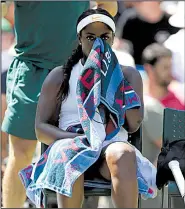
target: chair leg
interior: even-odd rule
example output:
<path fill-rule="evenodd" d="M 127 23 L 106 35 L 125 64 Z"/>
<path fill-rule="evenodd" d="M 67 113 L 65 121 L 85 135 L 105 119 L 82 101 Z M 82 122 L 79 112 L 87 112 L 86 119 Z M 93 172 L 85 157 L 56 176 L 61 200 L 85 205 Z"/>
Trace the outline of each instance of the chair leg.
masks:
<path fill-rule="evenodd" d="M 141 208 L 141 195 L 139 193 L 138 202 L 138 208 Z"/>
<path fill-rule="evenodd" d="M 44 208 L 48 208 L 48 199 L 47 195 L 45 195 L 44 200 Z"/>
<path fill-rule="evenodd" d="M 44 193 L 46 192 L 42 191 L 42 195 L 41 199 L 42 199 L 43 208 L 48 208 L 48 196 Z"/>
<path fill-rule="evenodd" d="M 163 186 L 162 191 L 162 199 L 161 208 L 168 208 L 169 207 L 169 203 L 168 190 L 168 186 Z"/>

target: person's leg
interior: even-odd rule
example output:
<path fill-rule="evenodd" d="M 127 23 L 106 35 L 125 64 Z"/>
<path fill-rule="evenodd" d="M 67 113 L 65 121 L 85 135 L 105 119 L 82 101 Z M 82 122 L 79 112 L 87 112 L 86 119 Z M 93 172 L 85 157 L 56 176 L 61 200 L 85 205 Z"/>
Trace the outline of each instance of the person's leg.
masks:
<path fill-rule="evenodd" d="M 82 205 L 84 197 L 84 175 L 81 175 L 76 181 L 73 186 L 72 197 L 70 198 L 60 194 L 57 194 L 57 198 L 58 208 L 82 208 Z"/>
<path fill-rule="evenodd" d="M 101 165 L 104 158 L 101 158 L 100 156 L 99 160 L 98 160 L 89 168 L 87 170 L 84 174 L 84 177 L 85 181 L 92 180 L 96 178 L 97 179 L 101 178 L 101 176 L 99 172 L 98 171 Z M 89 209 L 94 208 L 98 208 L 99 198 L 99 196 L 87 196 L 89 197 L 85 197 L 82 208 L 87 208 Z"/>
<path fill-rule="evenodd" d="M 18 176 L 18 172 L 22 169 L 30 164 L 35 150 L 36 145 L 35 122 L 35 117 L 37 104 L 43 82 L 49 71 L 45 69 L 39 69 L 34 65 L 30 62 L 22 61 L 16 58 L 11 65 L 7 75 L 7 90 L 6 94 L 7 100 L 7 108 L 4 119 L 2 125 L 2 130 L 10 135 L 9 138 L 9 145 L 10 149 L 9 154 L 9 159 L 3 182 L 3 206 L 8 208 L 13 207 L 21 207 L 25 199 L 25 192 L 22 184 Z"/>
<path fill-rule="evenodd" d="M 112 199 L 115 206 L 115 207 L 120 208 L 137 208 L 138 206 L 138 189 L 136 171 L 137 168 L 136 161 L 135 151 L 134 150 L 129 144 L 121 142 L 116 142 L 111 144 L 106 148 L 105 155 L 105 160 L 100 170 L 101 175 L 105 178 L 112 181 Z"/>
<path fill-rule="evenodd" d="M 31 164 L 32 159 L 35 149 L 37 141 L 35 140 L 27 140 L 23 139 L 10 135 L 9 138 L 9 157 L 7 167 L 4 174 L 3 182 L 2 186 L 3 194 L 2 192 L 3 202 L 3 207 L 6 208 L 17 208 L 22 207 L 26 198 L 25 190 L 21 181 L 18 175 L 18 172 L 22 169 L 30 164 Z"/>

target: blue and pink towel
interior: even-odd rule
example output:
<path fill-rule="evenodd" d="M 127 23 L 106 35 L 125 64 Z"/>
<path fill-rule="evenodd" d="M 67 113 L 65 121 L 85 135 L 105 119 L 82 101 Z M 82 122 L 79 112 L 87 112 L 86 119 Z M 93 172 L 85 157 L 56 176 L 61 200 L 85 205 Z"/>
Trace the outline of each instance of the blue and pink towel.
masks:
<path fill-rule="evenodd" d="M 39 160 L 36 164 L 29 166 L 18 173 L 26 189 L 27 195 L 30 199 L 37 207 L 41 207 L 42 203 L 41 196 L 42 189 L 49 189 L 61 194 L 71 197 L 72 195 L 72 187 L 77 178 L 87 170 L 92 165 L 97 161 L 105 144 L 108 144 L 117 141 L 122 141 L 128 143 L 124 137 L 120 137 L 120 131 L 125 123 L 125 111 L 128 109 L 140 107 L 140 101 L 138 96 L 123 76 L 122 70 L 113 51 L 110 46 L 102 41 L 101 39 L 97 38 L 94 43 L 91 51 L 85 64 L 77 84 L 77 97 L 79 114 L 81 126 L 80 128 L 70 128 L 70 131 L 80 131 L 84 132 L 84 135 L 70 139 L 64 139 L 58 140 L 49 146 L 47 150 L 42 154 Z M 138 166 L 137 173 L 139 191 L 143 196 L 145 198 L 153 198 L 156 194 L 156 187 L 155 182 L 156 172 L 155 168 L 135 147 Z M 106 114 L 108 111 L 108 118 Z"/>

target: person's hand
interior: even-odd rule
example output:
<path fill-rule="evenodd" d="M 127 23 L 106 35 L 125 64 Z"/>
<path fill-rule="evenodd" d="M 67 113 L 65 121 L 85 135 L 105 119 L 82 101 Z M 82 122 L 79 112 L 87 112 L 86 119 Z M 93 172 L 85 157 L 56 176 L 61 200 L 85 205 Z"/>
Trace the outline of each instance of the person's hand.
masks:
<path fill-rule="evenodd" d="M 5 17 L 6 13 L 7 15 L 8 8 L 6 3 L 1 3 L 1 4 L 2 17 Z"/>
<path fill-rule="evenodd" d="M 118 6 L 117 1 L 108 1 L 96 0 L 97 6 L 97 8 L 100 8 L 104 9 L 110 13 L 113 17 L 117 14 L 118 10 Z"/>
<path fill-rule="evenodd" d="M 11 24 L 13 28 L 14 25 L 14 3 L 10 1 L 6 2 L 2 2 L 1 4 L 2 18 L 6 18 Z"/>

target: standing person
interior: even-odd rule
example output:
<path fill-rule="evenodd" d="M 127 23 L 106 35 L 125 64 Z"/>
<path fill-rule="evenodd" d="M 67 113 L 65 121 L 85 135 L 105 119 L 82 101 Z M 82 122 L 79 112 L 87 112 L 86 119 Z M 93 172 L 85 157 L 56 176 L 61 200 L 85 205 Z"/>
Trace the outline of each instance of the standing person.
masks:
<path fill-rule="evenodd" d="M 142 61 L 141 59 L 143 50 L 149 45 L 156 42 L 161 44 L 172 34 L 176 33 L 180 29 L 170 25 L 168 21 L 171 16 L 164 11 L 163 11 L 160 4 L 160 1 L 139 1 L 137 2 L 133 2 L 133 8 L 129 9 L 123 13 L 120 17 L 118 21 L 117 28 L 117 34 L 116 32 L 117 37 L 130 45 L 131 51 L 133 51 L 133 55 L 136 65 L 141 65 Z"/>
<path fill-rule="evenodd" d="M 185 104 L 180 101 L 176 96 L 169 88 L 169 86 L 173 80 L 172 71 L 172 52 L 168 49 L 162 45 L 155 43 L 153 44 L 148 46 L 143 52 L 143 64 L 148 76 L 148 92 L 150 96 L 158 100 L 166 107 L 172 108 L 180 110 L 184 110 L 185 108 Z"/>
<path fill-rule="evenodd" d="M 76 36 L 75 25 L 77 17 L 90 6 L 88 1 L 79 2 L 75 1 L 71 2 L 33 1 L 16 1 L 14 4 L 14 8 L 16 39 L 16 47 L 15 45 L 16 56 L 9 69 L 7 76 L 7 108 L 1 129 L 9 134 L 9 158 L 7 168 L 4 175 L 2 190 L 3 188 L 3 207 L 8 208 L 15 208 L 22 207 L 26 197 L 24 188 L 18 176 L 19 170 L 31 163 L 37 142 L 34 128 L 35 124 L 35 118 L 36 108 L 42 85 L 49 72 L 55 67 L 63 64 L 64 60 L 68 57 L 75 44 Z M 109 10 L 111 14 L 115 15 L 117 11 L 117 2 L 105 2 L 97 1 L 98 6 Z"/>

